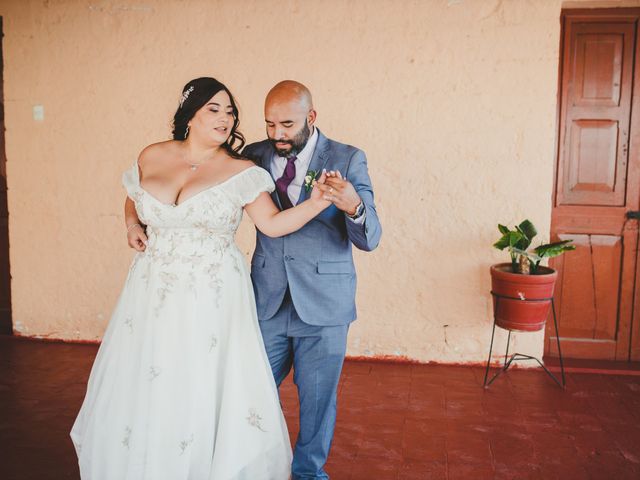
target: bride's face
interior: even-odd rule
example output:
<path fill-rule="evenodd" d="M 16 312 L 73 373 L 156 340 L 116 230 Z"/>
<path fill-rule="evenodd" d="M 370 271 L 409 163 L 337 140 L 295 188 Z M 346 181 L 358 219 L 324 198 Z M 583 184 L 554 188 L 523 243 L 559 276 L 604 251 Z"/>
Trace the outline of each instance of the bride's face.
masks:
<path fill-rule="evenodd" d="M 234 122 L 233 108 L 228 94 L 223 89 L 214 95 L 200 110 L 199 109 L 189 123 L 190 129 L 189 135 L 208 143 L 223 144 L 229 136 Z"/>

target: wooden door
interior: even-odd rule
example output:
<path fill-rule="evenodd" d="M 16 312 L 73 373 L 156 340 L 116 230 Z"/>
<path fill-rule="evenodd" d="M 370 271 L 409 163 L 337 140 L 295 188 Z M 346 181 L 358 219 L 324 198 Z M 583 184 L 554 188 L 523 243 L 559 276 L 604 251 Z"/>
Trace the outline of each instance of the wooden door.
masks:
<path fill-rule="evenodd" d="M 552 239 L 557 240 L 572 239 L 577 248 L 553 262 L 559 273 L 556 295 L 556 304 L 563 355 L 572 358 L 630 360 L 631 347 L 639 341 L 632 334 L 638 239 L 638 220 L 627 220 L 627 211 L 639 211 L 640 147 L 639 97 L 637 65 L 638 8 L 563 13 L 562 57 L 561 62 L 558 155 L 556 167 L 554 205 L 552 216 Z M 545 354 L 557 355 L 555 332 L 548 321 L 546 332 Z"/>
<path fill-rule="evenodd" d="M 7 197 L 6 162 L 4 136 L 5 127 L 4 124 L 4 112 L 3 79 L 2 74 L 3 70 L 2 47 L 0 42 L 0 333 L 11 333 L 12 329 L 11 322 L 11 305 L 10 288 L 9 255 L 8 218 Z M 2 19 L 0 16 L 0 39 L 2 39 Z"/>

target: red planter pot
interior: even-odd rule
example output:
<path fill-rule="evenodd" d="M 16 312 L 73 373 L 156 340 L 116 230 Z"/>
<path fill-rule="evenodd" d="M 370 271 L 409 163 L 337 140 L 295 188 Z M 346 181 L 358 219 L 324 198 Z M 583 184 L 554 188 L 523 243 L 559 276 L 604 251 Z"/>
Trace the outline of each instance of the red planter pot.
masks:
<path fill-rule="evenodd" d="M 546 267 L 539 267 L 539 273 L 534 275 L 513 274 L 511 262 L 493 265 L 490 269 L 492 282 L 493 304 L 496 324 L 504 329 L 529 332 L 541 330 L 544 326 L 551 307 L 551 301 L 542 299 L 550 299 L 553 295 L 557 274 L 556 270 Z M 498 298 L 497 295 L 511 298 Z M 540 300 L 538 301 L 521 301 L 523 300 Z"/>

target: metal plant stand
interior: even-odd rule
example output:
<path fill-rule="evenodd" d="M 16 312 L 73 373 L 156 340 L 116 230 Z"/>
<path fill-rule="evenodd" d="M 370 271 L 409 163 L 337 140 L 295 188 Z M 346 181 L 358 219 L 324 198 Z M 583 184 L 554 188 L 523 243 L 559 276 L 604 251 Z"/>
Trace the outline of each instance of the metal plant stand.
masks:
<path fill-rule="evenodd" d="M 554 381 L 562 388 L 566 386 L 562 354 L 561 352 L 559 336 L 554 301 L 553 297 L 537 299 L 522 299 L 498 294 L 491 292 L 496 301 L 494 309 L 494 320 L 489 355 L 486 368 L 484 380 L 484 387 L 487 388 L 494 380 L 508 369 L 514 361 L 523 360 L 535 360 Z M 511 330 L 509 330 L 506 352 L 503 365 L 491 379 L 487 381 L 489 373 L 496 326 L 496 313 L 498 310 L 498 306 L 501 299 L 506 299 L 527 302 L 534 302 L 551 301 L 559 357 L 561 372 L 561 381 L 547 369 L 545 365 L 536 357 L 518 353 L 514 353 L 509 359 L 509 350 Z"/>

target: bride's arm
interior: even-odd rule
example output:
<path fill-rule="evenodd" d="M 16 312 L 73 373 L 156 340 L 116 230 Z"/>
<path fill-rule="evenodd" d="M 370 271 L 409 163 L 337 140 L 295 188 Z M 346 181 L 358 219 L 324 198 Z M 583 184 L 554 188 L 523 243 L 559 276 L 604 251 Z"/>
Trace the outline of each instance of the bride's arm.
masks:
<path fill-rule="evenodd" d="M 245 210 L 251 218 L 255 225 L 261 232 L 270 237 L 280 237 L 291 233 L 299 229 L 329 206 L 331 203 L 323 198 L 323 192 L 316 185 L 314 181 L 314 187 L 310 198 L 294 207 L 283 211 L 279 210 L 267 192 L 263 192 L 251 203 L 244 206 Z M 324 173 L 320 180 L 320 182 L 324 182 Z"/>
<path fill-rule="evenodd" d="M 127 195 L 124 207 L 125 224 L 127 228 L 127 240 L 130 247 L 138 251 L 144 251 L 146 248 L 147 237 L 137 215 L 134 202 Z"/>

